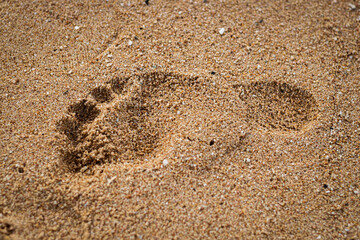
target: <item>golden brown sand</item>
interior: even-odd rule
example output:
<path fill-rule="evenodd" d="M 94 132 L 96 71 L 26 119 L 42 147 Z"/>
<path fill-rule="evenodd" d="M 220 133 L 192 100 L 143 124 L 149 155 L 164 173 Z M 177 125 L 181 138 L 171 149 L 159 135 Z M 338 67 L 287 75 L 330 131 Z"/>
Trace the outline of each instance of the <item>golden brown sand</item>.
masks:
<path fill-rule="evenodd" d="M 0 6 L 1 75 L 0 88 L 0 131 L 1 137 L 0 160 L 0 239 L 263 239 L 360 239 L 360 61 L 360 2 L 351 0 L 297 1 L 194 1 L 112 1 L 1 1 Z"/>

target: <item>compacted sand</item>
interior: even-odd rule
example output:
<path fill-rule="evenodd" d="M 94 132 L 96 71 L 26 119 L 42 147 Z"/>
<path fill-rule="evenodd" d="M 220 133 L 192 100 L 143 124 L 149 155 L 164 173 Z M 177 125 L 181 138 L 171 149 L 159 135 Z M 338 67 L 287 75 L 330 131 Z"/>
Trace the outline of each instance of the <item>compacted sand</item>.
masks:
<path fill-rule="evenodd" d="M 351 0 L 295 1 L 216 1 L 212 0 L 162 1 L 58 1 L 1 1 L 0 6 L 0 63 L 1 69 L 0 94 L 0 239 L 275 239 L 360 239 L 360 61 L 360 2 Z"/>

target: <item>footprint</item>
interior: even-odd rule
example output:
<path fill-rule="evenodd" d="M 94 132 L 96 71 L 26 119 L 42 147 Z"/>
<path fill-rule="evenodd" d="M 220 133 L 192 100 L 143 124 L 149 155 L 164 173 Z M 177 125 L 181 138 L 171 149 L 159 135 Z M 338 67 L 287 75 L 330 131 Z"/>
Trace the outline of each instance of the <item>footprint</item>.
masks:
<path fill-rule="evenodd" d="M 89 96 L 73 104 L 69 107 L 66 115 L 57 124 L 57 130 L 61 133 L 59 149 L 62 161 L 71 169 L 76 170 L 86 166 L 108 162 L 118 161 L 123 162 L 127 161 L 136 162 L 144 161 L 144 158 L 156 153 L 170 134 L 176 130 L 177 123 L 183 119 L 179 117 L 179 113 L 190 107 L 184 104 L 184 99 L 196 100 L 205 90 L 197 80 L 197 77 L 189 77 L 170 73 L 158 72 L 151 73 L 124 78 L 115 78 L 103 86 L 97 87 L 90 92 Z"/>
<path fill-rule="evenodd" d="M 271 131 L 284 132 L 282 133 L 293 132 L 301 132 L 307 129 L 310 124 L 317 119 L 318 112 L 316 101 L 312 94 L 307 91 L 289 84 L 275 81 L 265 82 L 267 81 L 259 81 L 244 85 L 233 86 L 240 92 L 240 98 L 248 107 L 248 118 L 253 120 L 262 127 Z"/>
<path fill-rule="evenodd" d="M 115 78 L 104 85 L 91 90 L 89 96 L 69 106 L 67 113 L 57 124 L 57 129 L 61 134 L 59 148 L 62 161 L 71 169 L 78 170 L 85 166 L 90 166 L 110 162 L 121 162 L 142 163 L 150 159 L 174 156 L 191 158 L 196 152 L 186 154 L 188 144 L 192 150 L 198 149 L 199 154 L 208 158 L 218 157 L 222 158 L 241 148 L 244 136 L 244 119 L 252 120 L 264 129 L 284 133 L 305 131 L 317 118 L 318 113 L 316 100 L 309 92 L 286 83 L 260 81 L 245 85 L 239 85 L 235 86 L 236 91 L 226 91 L 228 95 L 218 98 L 221 91 L 204 79 L 165 72 L 154 72 L 146 74 L 120 78 Z M 240 98 L 247 107 L 247 116 L 238 116 L 239 112 L 244 112 L 242 106 L 234 102 L 240 92 Z"/>

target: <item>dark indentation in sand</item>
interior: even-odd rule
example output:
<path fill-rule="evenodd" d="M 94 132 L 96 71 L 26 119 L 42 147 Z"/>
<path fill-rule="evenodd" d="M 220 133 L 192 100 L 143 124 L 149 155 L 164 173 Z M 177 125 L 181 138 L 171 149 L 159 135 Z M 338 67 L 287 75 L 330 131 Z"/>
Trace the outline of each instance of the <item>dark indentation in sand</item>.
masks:
<path fill-rule="evenodd" d="M 64 134 L 72 141 L 76 141 L 79 133 L 80 127 L 80 123 L 75 119 L 72 117 L 68 116 L 66 117 L 65 117 L 58 122 L 56 126 L 58 131 Z"/>
<path fill-rule="evenodd" d="M 248 106 L 248 117 L 264 127 L 283 131 L 301 131 L 305 125 L 317 118 L 317 106 L 316 101 L 312 94 L 307 91 L 289 84 L 275 81 L 265 82 L 267 81 L 260 81 L 246 85 L 236 86 L 240 92 L 240 97 Z"/>
<path fill-rule="evenodd" d="M 80 159 L 81 154 L 73 149 L 73 148 L 69 146 L 63 147 L 65 148 L 61 148 L 60 151 L 61 160 L 70 168 L 68 169 L 76 170 L 80 169 L 82 166 Z"/>
<path fill-rule="evenodd" d="M 12 224 L 5 221 L 1 221 L 0 219 L 0 239 L 3 239 L 2 236 L 3 235 L 11 235 L 13 232 L 14 234 L 15 228 Z M 3 238 L 5 239 L 7 239 L 7 238 Z"/>
<path fill-rule="evenodd" d="M 130 78 L 125 78 L 115 77 L 110 81 L 110 85 L 112 90 L 113 91 L 117 94 L 122 94 L 123 91 Z"/>
<path fill-rule="evenodd" d="M 101 103 L 108 102 L 113 99 L 111 94 L 112 94 L 111 90 L 104 86 L 100 86 L 100 87 L 95 88 L 91 91 L 91 95 L 93 96 L 96 101 Z"/>
<path fill-rule="evenodd" d="M 91 121 L 92 121 L 99 115 L 100 111 L 96 106 L 96 104 L 89 101 L 85 99 L 84 99 L 79 102 L 74 104 L 69 107 L 69 111 L 75 114 L 76 119 L 77 119 L 82 122 Z"/>

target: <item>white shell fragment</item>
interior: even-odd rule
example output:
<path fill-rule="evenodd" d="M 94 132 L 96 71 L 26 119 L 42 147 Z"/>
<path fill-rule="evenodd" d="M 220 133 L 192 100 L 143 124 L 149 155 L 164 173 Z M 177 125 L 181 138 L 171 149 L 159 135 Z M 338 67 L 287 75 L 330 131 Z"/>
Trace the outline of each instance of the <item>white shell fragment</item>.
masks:
<path fill-rule="evenodd" d="M 223 35 L 225 31 L 225 28 L 221 28 L 219 31 L 220 35 Z"/>
<path fill-rule="evenodd" d="M 349 3 L 350 10 L 355 10 L 356 9 L 356 5 L 355 5 L 351 3 Z"/>

